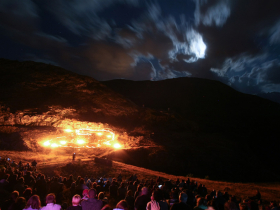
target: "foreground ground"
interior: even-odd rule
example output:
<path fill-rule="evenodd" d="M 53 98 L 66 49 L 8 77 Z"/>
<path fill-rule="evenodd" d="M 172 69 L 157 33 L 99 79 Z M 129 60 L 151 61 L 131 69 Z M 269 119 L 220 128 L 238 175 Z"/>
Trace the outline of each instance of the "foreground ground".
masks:
<path fill-rule="evenodd" d="M 79 175 L 84 176 L 86 175 L 96 177 L 115 177 L 120 173 L 122 174 L 124 179 L 126 179 L 132 174 L 136 174 L 139 179 L 155 179 L 159 176 L 166 179 L 176 180 L 177 178 L 182 179 L 186 179 L 186 176 L 176 176 L 135 166 L 113 161 L 112 167 L 108 166 L 98 165 L 93 162 L 96 155 L 100 155 L 103 151 L 86 152 L 78 151 L 74 151 L 77 153 L 77 157 L 75 161 L 72 161 L 72 153 L 66 153 L 59 151 L 47 151 L 39 153 L 29 152 L 1 151 L 0 154 L 1 158 L 6 158 L 8 157 L 16 162 L 20 160 L 24 163 L 31 162 L 35 159 L 38 163 L 37 171 L 43 173 L 48 176 L 52 176 L 56 175 L 61 176 L 67 176 L 71 174 L 75 177 Z M 242 199 L 253 196 L 256 190 L 260 191 L 263 199 L 265 202 L 274 201 L 280 202 L 280 183 L 235 183 L 209 180 L 192 177 L 190 179 L 205 185 L 210 192 L 213 189 L 223 191 L 227 190 L 229 194 L 234 195 Z"/>

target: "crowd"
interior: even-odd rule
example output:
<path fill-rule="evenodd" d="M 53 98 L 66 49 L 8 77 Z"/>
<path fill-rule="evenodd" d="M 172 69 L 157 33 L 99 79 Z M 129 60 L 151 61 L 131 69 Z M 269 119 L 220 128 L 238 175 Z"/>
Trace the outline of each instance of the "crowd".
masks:
<path fill-rule="evenodd" d="M 227 193 L 213 190 L 211 192 L 203 185 L 189 179 L 183 180 L 166 180 L 159 177 L 154 180 L 139 180 L 135 174 L 124 180 L 121 174 L 114 178 L 104 178 L 100 177 L 96 178 L 87 176 L 83 177 L 79 176 L 74 178 L 71 174 L 67 177 L 47 177 L 36 170 L 37 161 L 34 161 L 30 164 L 15 164 L 11 161 L 6 159 L 1 159 L 0 186 L 0 210 L 34 210 L 36 209 L 47 210 L 110 210 L 114 209 L 137 210 L 206 210 L 279 210 L 279 204 L 272 202 L 268 205 L 263 205 L 260 192 L 256 192 L 255 196 L 246 198 L 245 200 L 238 199 L 234 196 Z"/>

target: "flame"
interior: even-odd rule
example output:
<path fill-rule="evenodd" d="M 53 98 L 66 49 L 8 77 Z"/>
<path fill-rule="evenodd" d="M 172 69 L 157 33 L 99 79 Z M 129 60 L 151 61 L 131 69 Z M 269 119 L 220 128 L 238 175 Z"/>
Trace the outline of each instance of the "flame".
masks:
<path fill-rule="evenodd" d="M 82 139 L 78 139 L 77 142 L 79 144 L 84 144 L 85 142 L 86 141 Z"/>
<path fill-rule="evenodd" d="M 52 142 L 51 147 L 58 147 L 59 145 L 55 143 L 53 143 Z"/>
<path fill-rule="evenodd" d="M 80 147 L 95 148 L 107 145 L 108 146 L 116 148 L 121 148 L 122 146 L 118 143 L 114 145 L 115 141 L 115 133 L 110 129 L 106 129 L 97 127 L 94 129 L 88 128 L 84 128 L 74 129 L 69 127 L 65 127 L 61 129 L 65 132 L 63 135 L 50 139 L 51 137 L 47 137 L 49 138 L 49 140 L 44 140 L 41 142 L 41 146 L 54 148 L 59 147 Z M 102 136 L 106 137 L 104 138 L 100 137 Z"/>
<path fill-rule="evenodd" d="M 110 145 L 112 144 L 108 141 L 106 142 L 102 143 L 106 145 Z"/>
<path fill-rule="evenodd" d="M 60 144 L 64 145 L 68 142 L 65 141 L 60 141 Z"/>
<path fill-rule="evenodd" d="M 47 141 L 42 144 L 45 146 L 49 146 L 51 144 L 49 143 L 51 142 Z"/>
<path fill-rule="evenodd" d="M 115 143 L 113 146 L 115 146 L 113 147 L 117 149 L 121 148 L 121 145 L 119 143 Z"/>

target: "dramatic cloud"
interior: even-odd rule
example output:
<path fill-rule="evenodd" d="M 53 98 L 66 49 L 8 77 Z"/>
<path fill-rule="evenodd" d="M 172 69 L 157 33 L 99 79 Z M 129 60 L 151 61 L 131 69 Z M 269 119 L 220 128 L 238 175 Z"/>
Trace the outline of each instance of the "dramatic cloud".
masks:
<path fill-rule="evenodd" d="M 196 25 L 200 24 L 201 23 L 207 26 L 215 25 L 220 27 L 224 25 L 230 15 L 231 11 L 229 3 L 229 0 L 209 1 L 209 6 L 207 0 L 197 0 L 196 3 L 195 17 L 195 21 Z M 214 4 L 212 3 L 215 2 Z"/>
<path fill-rule="evenodd" d="M 55 64 L 78 73 L 88 75 L 100 80 L 119 78 L 138 80 L 160 80 L 164 79 L 189 76 L 219 80 L 243 92 L 250 93 L 268 92 L 273 91 L 280 92 L 279 86 L 280 80 L 279 72 L 280 36 L 280 17 L 279 12 L 280 0 L 257 0 L 250 2 L 242 0 L 195 0 L 176 1 L 168 0 L 164 1 L 136 0 L 67 0 L 45 1 L 17 0 L 13 1 L 3 0 L 0 4 L 0 42 L 2 46 L 0 53 L 1 57 L 13 59 L 40 61 Z"/>
<path fill-rule="evenodd" d="M 280 19 L 270 31 L 271 33 L 270 41 L 270 44 L 280 44 Z"/>

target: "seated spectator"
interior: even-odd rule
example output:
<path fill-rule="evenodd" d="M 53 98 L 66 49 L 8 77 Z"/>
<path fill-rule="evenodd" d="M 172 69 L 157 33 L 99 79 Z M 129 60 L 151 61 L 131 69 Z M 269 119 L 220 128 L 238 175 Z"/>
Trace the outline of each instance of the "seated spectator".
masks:
<path fill-rule="evenodd" d="M 140 195 L 141 195 L 142 186 L 140 183 L 137 187 L 137 189 L 134 194 L 134 199 L 135 199 Z"/>
<path fill-rule="evenodd" d="M 134 208 L 134 199 L 132 190 L 128 190 L 127 193 L 127 197 L 126 195 L 125 199 L 128 205 L 129 210 L 133 210 Z"/>
<path fill-rule="evenodd" d="M 13 205 L 17 202 L 16 201 L 19 196 L 19 192 L 17 191 L 13 191 L 11 194 L 10 198 L 4 202 L 1 206 L 1 210 L 8 210 L 10 207 L 10 210 L 12 206 L 15 206 Z"/>
<path fill-rule="evenodd" d="M 143 187 L 141 193 L 141 195 L 140 195 L 136 198 L 135 203 L 134 205 L 136 210 L 146 210 L 147 203 L 150 201 L 150 196 L 147 194 L 149 194 L 148 189 L 147 187 Z"/>
<path fill-rule="evenodd" d="M 109 204 L 108 204 L 104 206 L 101 210 L 112 210 L 112 209 Z"/>
<path fill-rule="evenodd" d="M 121 200 L 118 204 L 117 202 L 116 208 L 112 209 L 115 210 L 128 210 L 128 205 L 126 201 L 125 200 Z"/>
<path fill-rule="evenodd" d="M 102 203 L 102 207 L 103 207 L 108 204 L 107 199 L 104 199 L 104 193 L 102 192 L 101 191 L 98 195 L 98 200 L 101 200 L 103 204 Z"/>
<path fill-rule="evenodd" d="M 238 210 L 236 203 L 230 200 L 228 201 L 224 204 L 224 210 Z"/>
<path fill-rule="evenodd" d="M 77 194 L 73 196 L 72 201 L 72 206 L 68 207 L 67 210 L 82 210 L 82 207 L 80 205 L 81 200 L 81 196 Z"/>
<path fill-rule="evenodd" d="M 124 199 L 126 195 L 126 191 L 125 184 L 123 181 L 118 189 L 118 196 L 119 200 L 123 200 Z"/>
<path fill-rule="evenodd" d="M 40 197 L 38 195 L 34 195 L 32 196 L 31 196 L 27 202 L 27 203 L 24 209 L 29 210 L 37 210 L 41 209 L 41 204 Z"/>
<path fill-rule="evenodd" d="M 151 201 L 147 203 L 147 205 L 146 210 L 159 210 L 161 209 L 160 206 L 159 202 L 160 200 L 159 192 L 157 190 L 153 192 L 151 197 Z"/>
<path fill-rule="evenodd" d="M 32 164 L 32 167 L 36 168 L 37 164 L 36 160 L 32 161 L 31 166 Z"/>
<path fill-rule="evenodd" d="M 109 188 L 109 193 L 111 198 L 117 198 L 118 192 L 118 187 L 115 181 L 112 181 L 112 183 L 110 187 Z"/>
<path fill-rule="evenodd" d="M 245 203 L 240 203 L 239 205 L 239 209 L 242 210 L 249 210 L 248 205 Z"/>
<path fill-rule="evenodd" d="M 181 192 L 179 196 L 179 203 L 175 203 L 171 206 L 171 210 L 190 210 L 191 208 L 191 207 L 187 205 L 188 195 L 186 193 L 182 192 Z"/>
<path fill-rule="evenodd" d="M 90 189 L 88 193 L 89 197 L 88 200 L 86 200 L 81 203 L 82 209 L 83 210 L 101 210 L 103 204 L 102 201 L 96 199 L 96 190 L 94 189 Z"/>
<path fill-rule="evenodd" d="M 24 209 L 24 208 L 26 205 L 26 201 L 24 197 L 18 197 L 17 201 L 16 202 L 12 208 L 10 209 L 15 210 L 20 210 Z"/>
<path fill-rule="evenodd" d="M 32 195 L 32 189 L 30 188 L 26 188 L 24 192 L 23 191 L 23 196 L 26 200 L 30 200 L 29 199 Z"/>
<path fill-rule="evenodd" d="M 41 208 L 43 209 L 40 210 L 60 210 L 61 208 L 61 206 L 57 204 L 55 204 L 56 200 L 55 201 L 55 196 L 52 192 L 50 195 L 49 193 L 46 197 L 46 203 L 47 205 Z"/>
<path fill-rule="evenodd" d="M 84 200 L 88 200 L 88 192 L 89 190 L 88 189 L 84 189 L 82 194 L 83 198 L 82 196 L 82 202 Z"/>
<path fill-rule="evenodd" d="M 195 206 L 193 210 L 203 210 L 207 209 L 207 202 L 203 197 L 202 199 L 201 197 L 197 199 L 197 206 Z"/>

